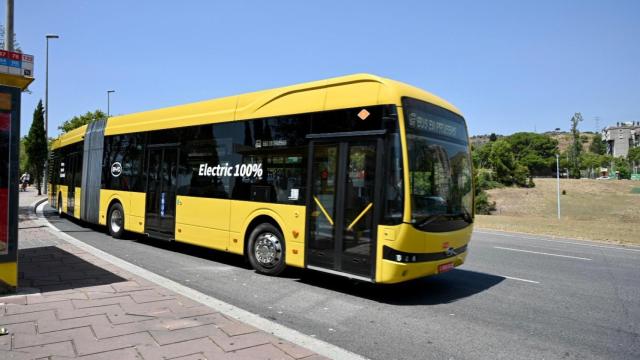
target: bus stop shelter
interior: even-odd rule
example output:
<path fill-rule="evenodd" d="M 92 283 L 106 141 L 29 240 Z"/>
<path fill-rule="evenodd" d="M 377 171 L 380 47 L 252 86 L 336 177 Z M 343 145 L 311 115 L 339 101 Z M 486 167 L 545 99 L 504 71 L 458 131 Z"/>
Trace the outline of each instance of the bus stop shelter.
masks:
<path fill-rule="evenodd" d="M 33 80 L 33 56 L 25 54 L 0 50 L 0 294 L 14 292 L 18 285 L 18 218 L 19 155 L 21 94 Z"/>

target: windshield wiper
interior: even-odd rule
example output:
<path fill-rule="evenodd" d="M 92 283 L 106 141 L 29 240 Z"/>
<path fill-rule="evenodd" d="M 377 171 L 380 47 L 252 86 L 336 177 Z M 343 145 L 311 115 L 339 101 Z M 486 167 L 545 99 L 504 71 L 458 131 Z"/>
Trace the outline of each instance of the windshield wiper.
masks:
<path fill-rule="evenodd" d="M 423 228 L 427 225 L 441 219 L 449 220 L 453 220 L 457 218 L 461 218 L 467 222 L 471 222 L 471 216 L 469 212 L 465 211 L 466 212 L 454 213 L 446 213 L 430 215 L 418 222 L 414 223 L 414 226 L 421 228 Z"/>
<path fill-rule="evenodd" d="M 418 227 L 423 227 L 435 221 L 443 218 L 447 218 L 459 215 L 457 214 L 452 214 L 445 213 L 441 214 L 437 214 L 428 216 L 422 220 L 413 224 Z"/>

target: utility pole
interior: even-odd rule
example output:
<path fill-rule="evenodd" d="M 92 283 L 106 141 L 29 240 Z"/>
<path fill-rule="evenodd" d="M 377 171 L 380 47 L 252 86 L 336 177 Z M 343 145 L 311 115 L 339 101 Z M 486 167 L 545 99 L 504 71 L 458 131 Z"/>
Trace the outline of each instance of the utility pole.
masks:
<path fill-rule="evenodd" d="M 45 34 L 46 44 L 46 56 L 45 63 L 46 61 L 45 70 L 45 115 L 45 131 L 47 142 L 47 144 L 49 140 L 48 131 L 48 115 L 49 111 L 48 92 L 48 86 L 49 52 L 49 39 L 57 39 L 60 37 L 55 34 Z M 48 159 L 48 155 L 45 162 L 44 181 L 44 193 L 47 194 L 47 187 Z"/>
<path fill-rule="evenodd" d="M 11 51 L 15 50 L 13 47 L 14 43 L 14 0 L 7 0 L 6 10 L 7 10 L 6 16 L 5 39 L 4 50 Z"/>
<path fill-rule="evenodd" d="M 559 221 L 561 216 L 560 199 L 560 182 L 559 163 L 559 154 L 556 154 L 557 175 L 557 216 Z"/>

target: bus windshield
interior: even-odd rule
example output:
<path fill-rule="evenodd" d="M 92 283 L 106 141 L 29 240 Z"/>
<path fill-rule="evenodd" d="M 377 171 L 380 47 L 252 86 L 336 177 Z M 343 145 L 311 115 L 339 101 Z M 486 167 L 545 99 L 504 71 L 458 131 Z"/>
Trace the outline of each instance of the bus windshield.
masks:
<path fill-rule="evenodd" d="M 411 198 L 411 222 L 417 228 L 425 231 L 440 232 L 456 230 L 468 226 L 472 221 L 472 211 L 473 197 L 472 174 L 466 125 L 462 117 L 440 107 L 421 101 L 404 97 L 403 103 L 409 160 L 409 182 Z"/>

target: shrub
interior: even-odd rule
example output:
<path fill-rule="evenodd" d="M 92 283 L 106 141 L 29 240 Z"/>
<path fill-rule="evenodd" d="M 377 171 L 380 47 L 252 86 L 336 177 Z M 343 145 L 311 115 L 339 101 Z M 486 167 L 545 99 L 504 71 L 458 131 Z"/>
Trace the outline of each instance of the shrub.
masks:
<path fill-rule="evenodd" d="M 529 174 L 529 169 L 525 166 L 521 164 L 517 164 L 513 175 L 514 183 L 518 186 L 522 187 L 526 187 L 528 186 Z"/>
<path fill-rule="evenodd" d="M 488 194 L 484 191 L 480 191 L 475 198 L 475 213 L 482 215 L 490 215 L 492 211 L 496 211 L 496 205 L 495 201 L 493 202 L 489 201 Z"/>
<path fill-rule="evenodd" d="M 494 179 L 493 172 L 489 169 L 481 168 L 477 169 L 476 176 L 476 182 L 475 184 L 477 191 L 487 190 L 495 188 L 501 188 L 505 186 Z"/>

